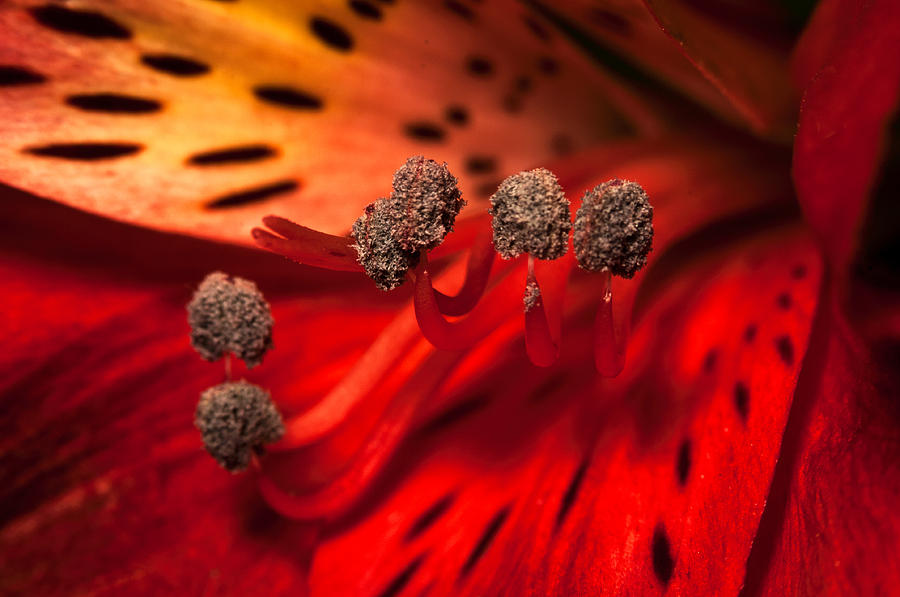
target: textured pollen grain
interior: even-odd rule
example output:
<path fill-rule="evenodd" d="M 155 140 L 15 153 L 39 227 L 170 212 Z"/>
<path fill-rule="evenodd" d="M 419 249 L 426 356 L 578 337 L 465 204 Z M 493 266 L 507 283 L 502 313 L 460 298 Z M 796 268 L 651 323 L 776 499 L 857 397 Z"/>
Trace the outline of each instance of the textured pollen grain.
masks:
<path fill-rule="evenodd" d="M 200 355 L 208 361 L 214 361 L 231 352 L 245 361 L 248 367 L 259 365 L 266 351 L 272 347 L 272 328 L 274 323 L 268 303 L 253 282 L 237 277 L 231 279 L 223 272 L 215 272 L 208 275 L 201 283 L 187 307 L 189 323 L 191 327 L 191 343 Z"/>
<path fill-rule="evenodd" d="M 232 472 L 240 472 L 250 466 L 251 450 L 261 454 L 263 445 L 277 441 L 285 432 L 283 421 L 268 392 L 257 386 L 241 381 L 224 383 L 207 389 L 202 393 L 195 412 L 195 425 L 200 432 L 207 452 L 224 468 Z"/>
<path fill-rule="evenodd" d="M 494 247 L 504 259 L 510 259 L 524 253 L 540 259 L 556 259 L 566 254 L 568 237 L 571 228 L 570 205 L 556 177 L 547 169 L 540 168 L 511 176 L 504 180 L 491 198 L 491 209 Z"/>
<path fill-rule="evenodd" d="M 637 183 L 615 179 L 599 185 L 584 194 L 581 206 L 577 212 L 574 227 L 574 245 L 576 258 L 581 268 L 590 271 L 609 270 L 612 274 L 630 279 L 646 264 L 647 256 L 652 247 L 653 229 L 652 222 L 653 210 L 644 189 Z"/>

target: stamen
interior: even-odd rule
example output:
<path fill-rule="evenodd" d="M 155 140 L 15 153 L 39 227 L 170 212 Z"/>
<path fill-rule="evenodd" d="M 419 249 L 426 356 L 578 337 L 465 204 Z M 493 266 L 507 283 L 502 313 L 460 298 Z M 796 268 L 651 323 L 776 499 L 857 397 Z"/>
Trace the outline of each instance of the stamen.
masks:
<path fill-rule="evenodd" d="M 452 176 L 446 166 L 420 156 L 414 156 L 395 172 L 393 180 L 393 192 L 389 198 L 382 198 L 367 206 L 364 213 L 353 225 L 352 234 L 360 263 L 379 289 L 392 290 L 404 282 L 408 270 L 417 264 L 420 252 L 429 250 L 439 245 L 452 229 L 456 217 L 465 202 L 461 198 L 456 178 Z"/>
<path fill-rule="evenodd" d="M 231 279 L 223 272 L 213 272 L 202 281 L 187 307 L 189 323 L 191 327 L 191 343 L 200 355 L 208 361 L 216 361 L 229 352 L 244 360 L 250 368 L 259 364 L 266 351 L 272 348 L 272 332 L 273 320 L 268 303 L 253 282 L 237 277 Z"/>
<path fill-rule="evenodd" d="M 483 301 L 464 318 L 451 323 L 446 320 L 438 307 L 426 259 L 424 255 L 414 273 L 415 282 L 414 301 L 417 322 L 424 337 L 437 348 L 443 350 L 459 350 L 472 347 L 502 323 L 503 319 L 511 314 L 509 308 L 515 299 L 516 285 L 515 279 L 509 276 L 494 287 Z"/>
<path fill-rule="evenodd" d="M 510 259 L 524 253 L 540 259 L 557 259 L 566 253 L 568 246 L 568 236 L 571 229 L 570 205 L 556 177 L 549 170 L 539 168 L 511 176 L 504 180 L 490 199 L 494 244 L 497 251 L 503 259 Z"/>
<path fill-rule="evenodd" d="M 358 262 L 352 238 L 331 235 L 299 225 L 278 216 L 271 215 L 263 218 L 263 223 L 282 237 L 276 236 L 261 228 L 253 228 L 251 233 L 258 246 L 301 264 L 338 271 L 363 271 L 362 267 Z"/>
<path fill-rule="evenodd" d="M 524 302 L 525 306 L 525 329 L 526 351 L 529 358 L 535 366 L 546 367 L 555 363 L 559 355 L 559 346 L 553 337 L 544 307 L 543 297 L 534 272 L 534 259 L 529 256 L 528 265 L 528 272 Z"/>
<path fill-rule="evenodd" d="M 653 210 L 644 189 L 637 183 L 615 179 L 599 185 L 584 194 L 581 207 L 577 210 L 574 228 L 574 244 L 576 257 L 580 266 L 587 271 L 609 270 L 612 274 L 631 279 L 646 263 L 647 255 L 651 249 L 653 234 L 652 220 Z"/>
<path fill-rule="evenodd" d="M 310 410 L 286 421 L 286 433 L 282 440 L 269 448 L 271 452 L 288 451 L 318 441 L 335 429 L 347 418 L 349 412 L 367 396 L 400 359 L 404 358 L 419 338 L 417 326 L 411 309 L 407 308 L 386 327 L 361 358 L 357 360 L 350 372 L 318 403 Z"/>
<path fill-rule="evenodd" d="M 262 470 L 258 480 L 260 492 L 272 508 L 288 518 L 305 520 L 334 517 L 345 512 L 356 503 L 370 484 L 373 478 L 380 473 L 404 437 L 422 401 L 435 393 L 464 355 L 460 353 L 439 352 L 431 355 L 399 391 L 376 427 L 345 472 L 322 489 L 309 493 L 293 494 L 281 488 Z"/>
<path fill-rule="evenodd" d="M 352 235 L 356 242 L 353 246 L 357 252 L 359 262 L 363 267 L 366 273 L 375 283 L 380 290 L 389 291 L 399 286 L 405 281 L 408 270 L 416 264 L 418 253 L 405 250 L 394 236 L 395 215 L 391 207 L 389 199 L 382 198 L 366 207 L 364 214 L 353 224 Z"/>
<path fill-rule="evenodd" d="M 201 433 L 206 450 L 222 467 L 231 472 L 244 471 L 250 463 L 252 452 L 260 456 L 264 451 L 262 445 L 276 441 L 285 433 L 281 416 L 271 400 L 270 394 L 258 386 L 241 381 L 224 383 L 207 389 L 202 394 L 196 410 L 194 424 Z"/>
<path fill-rule="evenodd" d="M 410 157 L 404 165 L 395 172 L 392 185 L 393 189 L 390 199 L 391 210 L 396 214 L 397 220 L 392 233 L 404 250 L 414 252 L 421 250 L 430 250 L 438 246 L 452 229 L 457 215 L 466 203 L 461 197 L 457 179 L 449 172 L 446 163 L 441 164 L 420 155 Z"/>
<path fill-rule="evenodd" d="M 616 376 L 624 369 L 625 359 L 625 348 L 628 334 L 627 327 L 627 321 L 623 320 L 622 326 L 617 334 L 613 315 L 611 281 L 611 275 L 610 271 L 603 271 L 605 289 L 596 315 L 594 327 L 595 339 L 594 352 L 596 369 L 602 376 L 611 378 Z"/>
<path fill-rule="evenodd" d="M 449 296 L 435 290 L 436 301 L 439 309 L 444 315 L 453 316 L 463 315 L 472 310 L 485 291 L 492 267 L 495 260 L 495 253 L 493 249 L 490 230 L 484 228 L 475 240 L 469 254 L 464 283 L 459 292 L 454 296 Z"/>

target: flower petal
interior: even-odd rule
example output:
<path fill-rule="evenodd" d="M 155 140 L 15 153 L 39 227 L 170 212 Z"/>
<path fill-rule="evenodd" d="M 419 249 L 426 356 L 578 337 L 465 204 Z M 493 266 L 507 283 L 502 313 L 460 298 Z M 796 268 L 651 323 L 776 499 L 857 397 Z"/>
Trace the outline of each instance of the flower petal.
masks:
<path fill-rule="evenodd" d="M 547 22 L 512 0 L 473 6 L 459 2 L 432 3 L 318 2 L 301 4 L 262 0 L 234 2 L 168 2 L 85 0 L 76 5 L 17 0 L 0 7 L 0 180 L 71 205 L 126 221 L 190 234 L 247 243 L 250 226 L 273 211 L 311 228 L 343 234 L 365 205 L 389 190 L 391 174 L 410 154 L 427 153 L 447 161 L 454 172 L 465 173 L 463 189 L 470 198 L 489 196 L 495 180 L 535 162 L 630 130 L 628 124 L 651 118 L 636 99 L 574 50 Z"/>
<path fill-rule="evenodd" d="M 796 107 L 796 97 L 786 67 L 789 38 L 783 17 L 760 2 L 743 4 L 712 2 L 686 2 L 675 0 L 612 0 L 602 3 L 580 0 L 568 4 L 563 12 L 570 20 L 586 28 L 603 43 L 629 61 L 652 73 L 728 120 L 742 124 L 760 135 L 787 140 L 792 131 Z"/>
<path fill-rule="evenodd" d="M 900 521 L 895 508 L 900 498 L 900 428 L 898 420 L 897 397 L 900 393 L 900 378 L 896 364 L 900 348 L 896 331 L 890 343 L 871 345 L 861 342 L 832 304 L 817 319 L 795 400 L 795 407 L 785 432 L 784 446 L 756 545 L 748 563 L 746 595 L 891 594 L 900 583 L 900 573 L 895 564 L 900 553 Z"/>
<path fill-rule="evenodd" d="M 267 593 L 296 595 L 305 592 L 305 562 L 314 539 L 314 529 L 280 520 L 264 505 L 251 478 L 229 476 L 206 455 L 191 421 L 199 391 L 222 380 L 222 363 L 206 364 L 189 346 L 185 307 L 194 287 L 207 271 L 218 269 L 257 280 L 273 304 L 276 349 L 253 372 L 237 371 L 299 408 L 319 398 L 344 372 L 390 316 L 390 303 L 375 306 L 376 291 L 353 275 L 315 272 L 259 252 L 150 231 L 106 220 L 3 188 L 0 269 L 4 282 L 0 337 L 7 348 L 0 357 L 0 394 L 2 401 L 0 521 L 0 594 L 154 594 L 162 592 L 249 594 L 264 586 Z M 291 330 L 301 330 L 307 340 L 294 344 Z M 293 376 L 298 360 L 311 374 Z M 335 296 L 335 288 L 355 290 Z"/>
<path fill-rule="evenodd" d="M 794 178 L 800 202 L 810 224 L 816 232 L 828 258 L 842 277 L 859 247 L 861 226 L 879 179 L 897 176 L 890 166 L 882 170 L 880 165 L 889 145 L 888 137 L 900 103 L 900 61 L 896 57 L 896 49 L 900 43 L 900 5 L 889 0 L 869 2 L 836 0 L 822 2 L 796 54 L 795 71 L 801 82 L 807 82 L 794 149 Z"/>
<path fill-rule="evenodd" d="M 810 239 L 790 229 L 768 232 L 751 241 L 720 246 L 662 288 L 640 317 L 624 376 L 610 382 L 594 378 L 590 353 L 572 349 L 548 375 L 524 364 L 519 342 L 496 354 L 489 369 L 456 396 L 455 406 L 422 424 L 401 452 L 402 456 L 356 516 L 328 530 L 311 566 L 312 595 L 428 595 L 648 593 L 667 588 L 675 594 L 735 594 L 743 583 L 744 568 L 769 485 L 816 304 L 820 267 Z M 584 330 L 568 342 L 588 341 Z"/>

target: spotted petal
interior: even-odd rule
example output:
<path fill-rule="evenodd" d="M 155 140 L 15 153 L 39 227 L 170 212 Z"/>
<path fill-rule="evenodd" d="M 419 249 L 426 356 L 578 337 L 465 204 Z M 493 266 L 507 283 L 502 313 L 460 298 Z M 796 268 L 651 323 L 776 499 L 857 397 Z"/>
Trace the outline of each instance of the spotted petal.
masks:
<path fill-rule="evenodd" d="M 447 161 L 454 172 L 465 175 L 463 190 L 471 200 L 491 193 L 493 180 L 545 158 L 615 135 L 648 118 L 639 102 L 577 53 L 545 20 L 512 0 L 475 5 L 453 1 L 385 3 L 366 0 L 295 3 L 271 0 L 146 2 L 142 0 L 85 0 L 63 3 L 17 0 L 0 6 L 0 180 L 80 208 L 130 222 L 209 237 L 248 243 L 250 226 L 273 211 L 315 229 L 344 233 L 366 204 L 388 192 L 392 171 L 410 155 L 424 153 Z"/>

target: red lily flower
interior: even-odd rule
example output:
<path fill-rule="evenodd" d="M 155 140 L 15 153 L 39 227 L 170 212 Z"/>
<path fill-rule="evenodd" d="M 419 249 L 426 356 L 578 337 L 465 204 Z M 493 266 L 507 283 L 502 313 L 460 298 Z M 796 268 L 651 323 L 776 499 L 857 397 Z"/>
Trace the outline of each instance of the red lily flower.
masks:
<path fill-rule="evenodd" d="M 823 0 L 796 45 L 779 33 L 780 12 L 766 4 L 662 0 L 547 3 L 358 1 L 300 8 L 277 2 L 84 2 L 14 2 L 0 9 L 0 121 L 4 134 L 0 179 L 14 186 L 3 189 L 4 354 L 0 358 L 4 419 L 0 589 L 9 594 L 312 594 L 316 595 L 891 594 L 900 583 L 894 562 L 900 540 L 897 404 L 900 313 L 896 282 L 896 117 L 900 94 L 900 9 L 891 0 Z M 616 352 L 615 339 L 592 328 L 605 289 L 605 278 L 539 262 L 550 351 L 535 352 L 535 327 L 520 314 L 525 262 L 494 266 L 485 296 L 454 328 L 420 314 L 426 271 L 444 291 L 463 284 L 467 248 L 477 257 L 485 207 L 499 176 L 546 163 L 572 198 L 612 178 L 640 181 L 653 201 L 656 236 L 648 264 L 633 280 L 613 280 L 616 334 L 630 325 L 624 369 L 615 377 L 597 375 L 594 350 Z M 250 248 L 250 229 L 271 212 L 323 232 L 343 234 L 407 156 L 426 151 L 459 172 L 468 206 L 450 237 L 414 271 L 417 286 L 384 293 L 356 271 L 323 271 Z M 259 368 L 234 372 L 269 390 L 286 419 L 288 434 L 248 475 L 230 476 L 205 454 L 191 418 L 199 393 L 222 380 L 221 366 L 204 363 L 190 348 L 184 309 L 197 282 L 214 269 L 253 279 L 273 304 L 275 346 Z M 270 217 L 262 241 L 313 265 L 347 264 L 325 244 L 288 242 L 298 229 Z M 616 63 L 616 75 L 585 59 L 568 40 L 581 40 L 609 64 L 611 51 L 653 78 Z M 803 96 L 792 156 L 787 148 L 799 92 Z M 441 333 L 476 341 L 439 351 Z"/>

